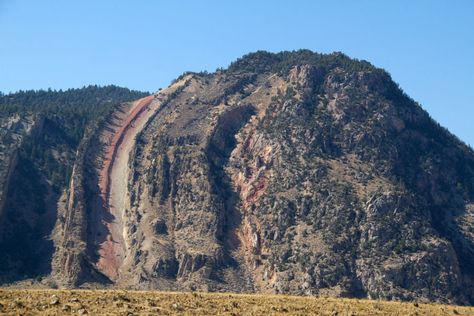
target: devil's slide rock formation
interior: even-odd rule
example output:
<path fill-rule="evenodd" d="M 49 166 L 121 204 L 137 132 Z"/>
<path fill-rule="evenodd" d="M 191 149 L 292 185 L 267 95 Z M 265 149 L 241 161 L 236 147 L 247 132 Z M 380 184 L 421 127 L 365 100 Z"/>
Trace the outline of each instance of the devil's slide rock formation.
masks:
<path fill-rule="evenodd" d="M 55 247 L 50 277 L 62 286 L 111 286 L 142 289 L 222 291 L 307 294 L 466 303 L 474 304 L 474 152 L 431 118 L 420 106 L 403 93 L 386 72 L 363 61 L 352 60 L 340 53 L 323 55 L 303 50 L 276 54 L 260 52 L 247 55 L 231 64 L 229 68 L 212 73 L 187 73 L 156 94 L 116 106 L 106 118 L 78 147 L 69 186 L 57 204 L 58 217 L 52 237 Z"/>

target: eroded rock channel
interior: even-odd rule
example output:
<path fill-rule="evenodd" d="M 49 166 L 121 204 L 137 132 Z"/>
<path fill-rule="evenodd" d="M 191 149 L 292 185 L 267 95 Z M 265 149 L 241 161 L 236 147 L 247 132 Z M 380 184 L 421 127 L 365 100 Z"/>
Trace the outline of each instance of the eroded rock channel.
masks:
<path fill-rule="evenodd" d="M 154 96 L 150 96 L 134 102 L 126 116 L 122 126 L 118 130 L 113 137 L 112 141 L 106 151 L 103 168 L 100 174 L 100 183 L 99 187 L 104 207 L 111 213 L 111 220 L 106 223 L 107 231 L 106 240 L 101 243 L 99 251 L 100 258 L 97 264 L 98 268 L 105 274 L 113 279 L 117 278 L 120 267 L 126 254 L 127 247 L 125 233 L 123 225 L 123 219 L 127 211 L 130 207 L 129 203 L 127 186 L 129 173 L 128 163 L 130 154 L 134 145 L 136 135 L 141 131 L 148 120 L 154 113 L 157 109 L 157 102 L 153 104 Z"/>

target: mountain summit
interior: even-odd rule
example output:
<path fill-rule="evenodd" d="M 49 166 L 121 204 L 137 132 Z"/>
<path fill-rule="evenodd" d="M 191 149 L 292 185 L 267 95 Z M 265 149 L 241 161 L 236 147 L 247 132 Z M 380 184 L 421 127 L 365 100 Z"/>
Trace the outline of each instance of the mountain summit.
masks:
<path fill-rule="evenodd" d="M 437 123 L 393 82 L 389 74 L 367 62 L 354 60 L 339 52 L 327 55 L 302 50 L 274 54 L 261 51 L 247 55 L 215 73 L 185 73 L 159 93 L 129 102 L 118 101 L 83 130 L 77 143 L 65 141 L 63 148 L 75 158 L 67 160 L 58 150 L 51 163 L 70 167 L 70 174 L 54 200 L 55 194 L 41 193 L 43 208 L 52 207 L 51 217 L 37 216 L 26 221 L 42 220 L 43 229 L 39 239 L 50 238 L 54 244 L 50 262 L 42 269 L 33 267 L 38 263 L 30 257 L 27 279 L 43 275 L 50 282 L 69 287 L 98 285 L 145 289 L 256 292 L 434 301 L 474 305 L 474 152 Z M 30 162 L 19 159 L 1 184 L 6 190 L 1 232 L 8 231 L 10 235 L 2 240 L 3 282 L 20 282 L 25 276 L 11 268 L 18 256 L 12 236 L 16 234 L 31 235 L 33 231 L 22 225 L 8 226 L 22 211 L 18 189 Z M 26 123 L 15 129 L 25 140 L 17 138 L 16 144 L 44 142 L 33 130 L 34 114 L 12 112 L 0 126 L 5 133 L 12 130 L 12 116 Z M 39 168 L 38 185 L 47 185 L 52 179 Z M 65 138 L 60 129 L 48 132 Z"/>

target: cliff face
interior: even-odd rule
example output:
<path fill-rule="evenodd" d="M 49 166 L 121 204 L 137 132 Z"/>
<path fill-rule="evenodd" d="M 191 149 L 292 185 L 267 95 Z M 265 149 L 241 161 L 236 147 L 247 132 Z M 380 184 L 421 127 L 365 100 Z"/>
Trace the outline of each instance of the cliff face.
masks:
<path fill-rule="evenodd" d="M 18 158 L 17 152 L 25 137 L 30 135 L 33 127 L 35 124 L 41 126 L 41 119 L 39 122 L 35 122 L 34 118 L 30 115 L 21 116 L 13 114 L 0 117 L 0 224 L 4 216 L 4 209 L 7 197 L 7 194 L 11 178 L 14 170 L 17 164 Z M 0 241 L 2 237 L 0 233 Z"/>
<path fill-rule="evenodd" d="M 306 294 L 449 302 L 474 304 L 474 153 L 430 118 L 426 112 L 399 89 L 387 73 L 365 62 L 353 61 L 341 54 L 321 55 L 306 51 L 275 54 L 260 52 L 246 56 L 220 72 L 183 75 L 168 88 L 143 101 L 132 102 L 119 106 L 83 146 L 84 155 L 77 158 L 71 184 L 56 226 L 53 274 L 59 283 L 70 286 L 86 286 L 91 283 L 145 289 L 230 291 Z"/>

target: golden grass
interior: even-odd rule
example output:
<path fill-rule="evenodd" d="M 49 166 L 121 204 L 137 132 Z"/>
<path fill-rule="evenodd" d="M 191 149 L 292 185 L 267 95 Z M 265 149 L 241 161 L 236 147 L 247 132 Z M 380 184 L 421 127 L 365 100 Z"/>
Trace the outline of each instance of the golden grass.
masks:
<path fill-rule="evenodd" d="M 422 304 L 364 300 L 290 296 L 284 295 L 263 295 L 211 293 L 187 293 L 140 291 L 108 290 L 29 290 L 1 289 L 0 294 L 0 314 L 5 315 L 339 315 L 474 315 L 474 308 L 434 304 Z"/>

